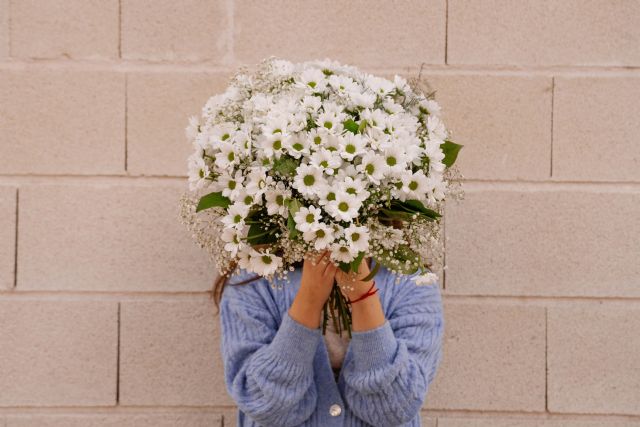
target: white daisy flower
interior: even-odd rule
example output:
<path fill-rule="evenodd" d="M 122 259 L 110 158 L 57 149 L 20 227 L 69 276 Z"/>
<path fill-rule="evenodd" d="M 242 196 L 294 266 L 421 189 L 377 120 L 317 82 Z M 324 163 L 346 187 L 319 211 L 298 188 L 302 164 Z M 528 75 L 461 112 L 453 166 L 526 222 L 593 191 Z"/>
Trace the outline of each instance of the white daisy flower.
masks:
<path fill-rule="evenodd" d="M 373 136 L 376 136 L 384 132 L 388 125 L 388 114 L 382 110 L 376 109 L 364 109 L 360 115 L 361 119 L 366 120 L 367 124 L 366 132 L 373 133 Z"/>
<path fill-rule="evenodd" d="M 188 160 L 188 168 L 189 166 L 188 174 L 189 178 L 188 179 L 189 187 L 191 191 L 207 187 L 212 183 L 208 178 L 211 171 L 206 163 L 202 157 L 196 156 L 192 154 Z"/>
<path fill-rule="evenodd" d="M 310 68 L 303 71 L 298 78 L 294 78 L 296 86 L 304 88 L 311 92 L 323 92 L 326 88 L 328 82 L 324 74 L 320 69 Z"/>
<path fill-rule="evenodd" d="M 344 129 L 343 120 L 343 116 L 342 116 L 333 112 L 324 111 L 319 113 L 316 122 L 319 127 L 323 127 L 333 134 L 340 134 Z"/>
<path fill-rule="evenodd" d="M 238 267 L 246 270 L 251 272 L 251 264 L 250 262 L 251 258 L 251 254 L 254 249 L 249 245 L 243 245 L 238 251 L 237 253 Z"/>
<path fill-rule="evenodd" d="M 237 128 L 235 124 L 228 122 L 224 122 L 214 126 L 209 129 L 208 136 L 208 140 L 205 148 L 209 147 L 215 150 L 219 149 L 218 148 L 218 143 L 226 141 L 232 137 L 234 132 Z"/>
<path fill-rule="evenodd" d="M 295 226 L 300 232 L 305 232 L 316 226 L 320 222 L 322 210 L 312 205 L 308 207 L 301 207 L 298 211 L 294 216 Z"/>
<path fill-rule="evenodd" d="M 322 175 L 322 170 L 315 166 L 307 164 L 301 164 L 296 169 L 296 175 L 292 184 L 292 187 L 299 191 L 302 195 L 313 198 L 317 195 L 321 186 L 326 183 Z"/>
<path fill-rule="evenodd" d="M 369 92 L 354 92 L 349 93 L 348 97 L 350 101 L 348 105 L 351 110 L 355 107 L 366 108 L 373 108 L 376 100 L 376 94 Z"/>
<path fill-rule="evenodd" d="M 366 86 L 379 96 L 382 97 L 386 97 L 389 93 L 395 89 L 395 87 L 393 83 L 387 79 L 368 74 L 367 73 L 365 81 Z"/>
<path fill-rule="evenodd" d="M 321 206 L 325 206 L 336 199 L 336 189 L 328 183 L 319 188 L 318 197 L 318 202 Z"/>
<path fill-rule="evenodd" d="M 262 198 L 259 196 L 261 195 L 251 194 L 246 188 L 242 187 L 234 194 L 233 202 L 246 206 L 247 210 L 251 208 L 253 205 L 257 204 L 262 205 Z"/>
<path fill-rule="evenodd" d="M 332 135 L 328 131 L 326 128 L 320 127 L 318 128 L 314 128 L 310 130 L 307 134 L 307 138 L 310 142 L 310 147 L 314 150 L 318 150 L 323 146 L 327 145 L 329 139 Z"/>
<path fill-rule="evenodd" d="M 243 205 L 239 204 L 231 204 L 227 209 L 227 215 L 221 217 L 221 221 L 226 227 L 230 227 L 235 228 L 241 230 L 245 225 L 245 221 L 248 211 Z"/>
<path fill-rule="evenodd" d="M 354 134 L 350 132 L 347 132 L 338 139 L 341 145 L 341 147 L 339 151 L 339 155 L 343 158 L 351 162 L 355 156 L 361 155 L 366 152 L 366 143 L 362 135 L 358 134 Z"/>
<path fill-rule="evenodd" d="M 289 134 L 276 133 L 274 134 L 261 134 L 258 138 L 258 145 L 267 157 L 271 157 L 280 158 L 287 143 L 282 141 L 290 138 Z"/>
<path fill-rule="evenodd" d="M 426 124 L 430 137 L 432 137 L 443 140 L 443 141 L 447 139 L 447 131 L 443 123 L 437 116 L 433 115 L 429 115 L 427 118 L 427 124 Z"/>
<path fill-rule="evenodd" d="M 274 254 L 270 253 L 271 248 L 267 248 L 262 251 L 257 251 L 252 248 L 249 261 L 251 270 L 257 274 L 264 276 L 269 276 L 278 270 L 282 265 L 282 258 Z"/>
<path fill-rule="evenodd" d="M 374 184 L 379 185 L 381 180 L 383 179 L 385 175 L 386 165 L 384 157 L 372 151 L 368 151 L 363 157 L 361 163 L 355 167 L 357 170 L 362 173 Z"/>
<path fill-rule="evenodd" d="M 331 242 L 333 242 L 335 234 L 333 228 L 326 224 L 321 222 L 317 222 L 313 227 L 311 227 L 303 233 L 303 239 L 307 242 L 313 242 L 315 250 L 322 250 L 328 248 Z"/>
<path fill-rule="evenodd" d="M 340 156 L 339 152 L 335 151 L 331 151 L 325 148 L 321 148 L 310 155 L 309 160 L 310 164 L 319 168 L 327 175 L 333 175 L 335 170 L 341 167 L 343 161 Z"/>
<path fill-rule="evenodd" d="M 370 196 L 370 192 L 365 189 L 366 185 L 364 181 L 360 177 L 344 176 L 340 184 L 340 188 L 347 193 L 352 195 L 361 201 L 366 200 Z"/>
<path fill-rule="evenodd" d="M 218 176 L 216 183 L 217 190 L 222 192 L 222 195 L 230 199 L 235 199 L 238 191 L 241 188 L 245 178 L 242 174 L 242 171 L 238 170 L 233 176 L 230 174 L 225 172 Z"/>
<path fill-rule="evenodd" d="M 328 80 L 329 84 L 338 94 L 343 95 L 349 95 L 353 92 L 361 93 L 361 86 L 350 77 L 342 75 L 333 74 L 329 76 Z"/>
<path fill-rule="evenodd" d="M 357 197 L 338 188 L 335 193 L 335 199 L 326 204 L 325 209 L 331 216 L 337 220 L 350 222 L 357 216 L 362 203 Z"/>
<path fill-rule="evenodd" d="M 408 94 L 414 93 L 413 92 L 408 84 L 407 80 L 403 77 L 398 75 L 394 75 L 394 79 L 393 81 L 396 88 L 403 93 Z"/>
<path fill-rule="evenodd" d="M 267 213 L 270 215 L 280 214 L 282 217 L 286 218 L 288 215 L 288 209 L 284 203 L 286 199 L 291 197 L 291 190 L 285 189 L 283 182 L 278 182 L 275 188 L 267 188 L 264 194 L 265 194 Z"/>
<path fill-rule="evenodd" d="M 413 173 L 408 172 L 401 175 L 402 189 L 397 193 L 402 193 L 399 198 L 403 201 L 407 199 L 413 199 L 422 200 L 425 196 L 426 192 L 430 190 L 430 183 L 428 178 L 421 169 Z"/>
<path fill-rule="evenodd" d="M 304 112 L 299 111 L 290 115 L 289 120 L 288 132 L 294 133 L 299 132 L 303 130 L 307 127 L 307 123 L 308 115 Z"/>
<path fill-rule="evenodd" d="M 383 156 L 385 163 L 386 170 L 385 174 L 389 176 L 399 176 L 402 172 L 406 170 L 407 158 L 405 152 L 403 148 L 398 146 L 387 146 L 384 150 Z"/>
<path fill-rule="evenodd" d="M 346 239 L 350 244 L 353 250 L 357 253 L 361 251 L 367 251 L 369 247 L 369 242 L 370 234 L 369 229 L 365 226 L 358 226 L 353 224 L 348 227 L 343 229 L 343 234 Z"/>
<path fill-rule="evenodd" d="M 321 97 L 310 95 L 305 95 L 301 101 L 301 105 L 306 112 L 313 115 L 317 114 L 318 111 L 322 105 Z"/>
<path fill-rule="evenodd" d="M 308 139 L 302 135 L 295 134 L 288 138 L 283 141 L 283 142 L 289 154 L 294 158 L 299 159 L 303 155 L 308 156 L 310 153 L 310 144 Z"/>
<path fill-rule="evenodd" d="M 441 113 L 441 108 L 439 104 L 434 100 L 427 99 L 423 97 L 420 99 L 419 104 L 422 110 L 421 111 L 424 115 L 424 113 L 437 116 Z"/>
<path fill-rule="evenodd" d="M 352 261 L 357 257 L 358 253 L 351 245 L 350 243 L 343 240 L 338 241 L 340 242 L 334 242 L 329 245 L 331 252 L 331 260 L 338 262 L 343 262 L 348 263 Z"/>
<path fill-rule="evenodd" d="M 246 226 L 241 229 L 230 227 L 224 228 L 221 234 L 221 240 L 225 242 L 224 249 L 230 253 L 234 257 L 239 253 L 237 252 L 247 245 L 244 240 L 248 233 L 249 227 Z"/>
<path fill-rule="evenodd" d="M 261 198 L 262 194 L 269 188 L 273 185 L 274 180 L 272 176 L 266 174 L 266 169 L 263 167 L 251 167 L 249 172 L 246 177 L 246 188 L 248 193 L 255 196 L 256 199 Z"/>
<path fill-rule="evenodd" d="M 236 145 L 225 141 L 218 144 L 219 152 L 215 154 L 215 164 L 221 169 L 226 169 L 233 166 L 239 162 L 239 157 L 236 151 Z"/>

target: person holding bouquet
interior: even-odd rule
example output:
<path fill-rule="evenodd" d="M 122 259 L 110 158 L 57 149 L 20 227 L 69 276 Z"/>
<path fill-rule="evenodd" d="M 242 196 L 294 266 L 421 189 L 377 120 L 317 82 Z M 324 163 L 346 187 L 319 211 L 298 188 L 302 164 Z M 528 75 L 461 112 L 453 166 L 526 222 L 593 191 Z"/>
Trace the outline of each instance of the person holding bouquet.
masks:
<path fill-rule="evenodd" d="M 352 281 L 328 259 L 328 252 L 318 256 L 305 258 L 302 268 L 297 268 L 284 294 L 270 287 L 265 279 L 251 280 L 247 273 L 235 275 L 224 287 L 220 308 L 223 357 L 227 390 L 239 406 L 238 426 L 419 426 L 421 409 L 442 357 L 443 314 L 438 285 L 418 286 L 407 275 L 401 283 L 395 284 L 387 268 L 381 268 L 375 278 L 377 292 L 359 300 L 370 290 L 372 281 Z M 334 282 L 353 284 L 354 289 L 345 295 L 350 299 L 353 330 L 346 356 L 338 368 L 338 380 L 330 371 L 328 338 L 324 341 L 320 325 L 322 306 L 332 290 Z M 369 270 L 364 262 L 358 276 L 363 278 Z"/>
<path fill-rule="evenodd" d="M 296 64 L 272 57 L 262 62 L 254 73 L 238 71 L 224 94 L 212 96 L 203 108 L 201 119 L 191 117 L 186 133 L 195 150 L 189 158 L 189 191 L 182 199 L 181 217 L 200 246 L 208 250 L 220 273 L 213 290 L 220 315 L 225 384 L 229 394 L 238 404 L 238 426 L 420 426 L 420 412 L 442 357 L 443 313 L 439 284 L 434 269 L 444 257 L 439 222 L 446 194 L 459 199 L 463 194 L 453 186 L 457 171 L 453 166 L 461 146 L 452 142 L 440 116 L 440 108 L 433 98 L 398 75 L 391 81 L 330 60 Z"/>

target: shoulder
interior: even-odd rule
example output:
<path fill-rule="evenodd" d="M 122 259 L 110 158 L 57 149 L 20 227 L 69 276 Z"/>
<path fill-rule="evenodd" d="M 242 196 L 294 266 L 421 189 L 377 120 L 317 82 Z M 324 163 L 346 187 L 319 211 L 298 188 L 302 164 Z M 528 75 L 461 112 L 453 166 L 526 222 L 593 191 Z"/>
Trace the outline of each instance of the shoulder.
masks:
<path fill-rule="evenodd" d="M 237 299 L 249 302 L 255 299 L 264 299 L 265 292 L 269 292 L 270 284 L 267 279 L 251 271 L 239 267 L 230 274 L 225 283 L 222 295 L 222 300 L 229 299 Z"/>
<path fill-rule="evenodd" d="M 395 273 L 381 265 L 380 271 L 386 291 L 390 294 L 390 312 L 399 310 L 401 311 L 405 308 L 412 311 L 416 310 L 426 312 L 438 313 L 442 311 L 442 298 L 440 288 L 440 279 L 429 285 L 421 283 L 418 279 L 423 273 L 419 271 L 409 274 Z"/>
<path fill-rule="evenodd" d="M 258 314 L 258 312 L 267 313 L 275 319 L 279 319 L 281 315 L 274 293 L 273 285 L 271 281 L 251 271 L 238 267 L 228 278 L 222 291 L 221 304 L 223 310 L 229 306 L 235 307 L 235 310 L 241 310 L 248 313 Z"/>

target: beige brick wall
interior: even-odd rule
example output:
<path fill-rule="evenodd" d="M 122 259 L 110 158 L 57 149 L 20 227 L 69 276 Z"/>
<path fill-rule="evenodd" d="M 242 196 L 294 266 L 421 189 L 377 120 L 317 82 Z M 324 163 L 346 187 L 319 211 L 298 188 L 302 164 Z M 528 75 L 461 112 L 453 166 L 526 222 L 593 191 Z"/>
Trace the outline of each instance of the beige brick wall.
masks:
<path fill-rule="evenodd" d="M 465 145 L 459 161 L 468 195 L 461 204 L 446 204 L 447 269 L 442 281 L 446 316 L 445 357 L 423 409 L 424 424 L 433 427 L 640 427 L 640 115 L 640 0 L 325 0 L 312 2 L 235 0 L 0 0 L 0 427 L 235 426 L 235 405 L 224 389 L 218 318 L 206 294 L 217 273 L 177 220 L 177 199 L 186 182 L 186 158 L 191 149 L 183 137 L 188 115 L 196 114 L 209 96 L 221 90 L 238 65 L 252 63 L 272 54 L 296 60 L 330 57 L 379 74 L 415 76 L 420 68 L 436 92 L 456 141 Z"/>

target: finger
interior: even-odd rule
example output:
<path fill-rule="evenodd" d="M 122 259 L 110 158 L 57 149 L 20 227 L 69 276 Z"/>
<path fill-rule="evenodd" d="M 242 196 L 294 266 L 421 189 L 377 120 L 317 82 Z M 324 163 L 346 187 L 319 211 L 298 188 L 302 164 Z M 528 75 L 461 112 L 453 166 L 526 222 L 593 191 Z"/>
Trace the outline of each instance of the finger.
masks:
<path fill-rule="evenodd" d="M 325 250 L 322 254 L 319 259 L 322 267 L 323 269 L 324 270 L 329 263 L 330 265 L 330 252 L 327 250 Z"/>
<path fill-rule="evenodd" d="M 337 281 L 336 271 L 340 268 L 334 265 L 332 263 L 331 266 L 326 269 L 324 273 L 325 274 L 324 278 L 327 280 L 330 280 L 331 285 L 333 285 L 334 281 Z"/>
<path fill-rule="evenodd" d="M 323 274 L 334 274 L 335 276 L 335 268 L 337 268 L 337 267 L 330 259 L 326 260 L 328 261 L 324 269 L 323 270 Z"/>
<path fill-rule="evenodd" d="M 325 250 L 318 255 L 320 256 L 317 256 L 316 261 L 317 263 L 324 262 L 324 258 L 327 253 L 327 251 Z"/>

